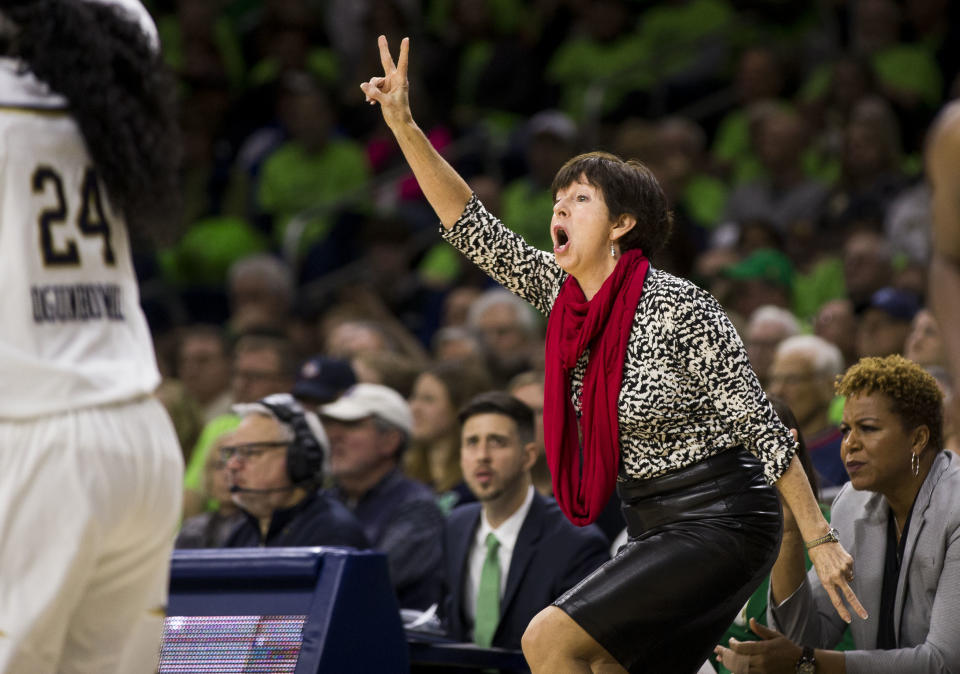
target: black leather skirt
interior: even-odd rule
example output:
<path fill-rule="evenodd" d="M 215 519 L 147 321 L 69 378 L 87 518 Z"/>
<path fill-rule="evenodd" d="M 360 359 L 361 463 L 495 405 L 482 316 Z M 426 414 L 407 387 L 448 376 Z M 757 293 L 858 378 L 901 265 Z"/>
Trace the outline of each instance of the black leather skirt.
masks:
<path fill-rule="evenodd" d="M 782 524 L 780 502 L 774 488 L 765 483 L 760 462 L 745 450 L 733 449 L 659 478 L 618 482 L 629 538 L 617 555 L 553 603 L 567 613 L 631 673 L 685 674 L 697 671 L 755 589 L 769 573 L 778 553 Z"/>

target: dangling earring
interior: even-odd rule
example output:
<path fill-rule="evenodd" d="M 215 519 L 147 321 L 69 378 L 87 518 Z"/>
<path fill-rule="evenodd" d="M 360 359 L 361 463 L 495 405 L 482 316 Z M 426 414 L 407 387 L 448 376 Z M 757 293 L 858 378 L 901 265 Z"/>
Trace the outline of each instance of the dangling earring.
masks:
<path fill-rule="evenodd" d="M 916 453 L 911 453 L 911 470 L 915 478 L 919 476 L 919 466 L 920 468 L 919 455 Z"/>
<path fill-rule="evenodd" d="M 614 258 L 616 257 L 614 245 L 615 244 L 611 243 L 610 248 L 611 257 Z"/>

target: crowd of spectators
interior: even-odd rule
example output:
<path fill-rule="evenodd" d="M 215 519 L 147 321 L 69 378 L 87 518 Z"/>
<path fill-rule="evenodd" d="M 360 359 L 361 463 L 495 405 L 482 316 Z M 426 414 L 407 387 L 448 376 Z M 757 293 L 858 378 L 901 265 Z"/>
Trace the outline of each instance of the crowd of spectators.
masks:
<path fill-rule="evenodd" d="M 672 242 L 651 263 L 695 281 L 717 297 L 739 330 L 760 381 L 794 412 L 826 504 L 848 479 L 840 457 L 842 398 L 834 395 L 833 380 L 862 357 L 902 354 L 934 375 L 945 395 L 944 448 L 960 451 L 960 421 L 936 321 L 925 307 L 931 229 L 930 190 L 923 171 L 924 141 L 937 111 L 960 93 L 960 5 L 944 0 L 827 0 L 815 3 L 709 0 L 153 0 L 166 58 L 179 78 L 184 152 L 185 231 L 173 246 L 137 254 L 142 294 L 166 381 L 164 399 L 176 420 L 188 466 L 186 510 L 194 534 L 223 544 L 227 525 L 241 520 L 224 487 L 228 468 L 217 445 L 241 423 L 229 406 L 288 391 L 323 419 L 333 452 L 324 473 L 333 495 L 358 517 L 373 547 L 398 546 L 416 562 L 390 560 L 394 579 L 428 605 L 439 588 L 419 590 L 411 571 L 439 568 L 440 559 L 382 503 L 364 517 L 363 499 L 397 490 L 396 513 L 403 502 L 438 543 L 443 517 L 474 496 L 461 471 L 459 409 L 480 391 L 507 390 L 534 409 L 537 453 L 528 478 L 539 494 L 550 495 L 550 479 L 542 456 L 543 317 L 493 283 L 439 239 L 437 222 L 376 110 L 365 105 L 358 84 L 378 72 L 377 34 L 417 43 L 409 74 L 417 118 L 431 141 L 468 181 L 487 207 L 534 245 L 550 249 L 551 178 L 565 160 L 582 150 L 601 149 L 645 162 L 660 180 L 676 218 Z M 352 402 L 342 401 L 359 384 L 376 386 Z M 614 510 L 612 524 L 601 526 L 611 542 L 620 531 Z"/>
<path fill-rule="evenodd" d="M 671 245 L 653 263 L 697 281 L 718 297 L 744 331 L 761 305 L 779 306 L 796 317 L 797 331 L 828 330 L 848 363 L 858 355 L 855 325 L 865 320 L 868 335 L 891 318 L 889 310 L 868 311 L 878 289 L 908 290 L 922 306 L 929 249 L 929 190 L 922 171 L 923 141 L 936 111 L 960 90 L 957 8 L 945 0 L 857 0 L 803 4 L 775 2 L 580 0 L 375 0 L 328 2 L 309 0 L 153 1 L 167 59 L 179 77 L 186 156 L 184 167 L 185 232 L 173 246 L 138 255 L 143 297 L 167 374 L 181 377 L 174 354 L 177 330 L 194 323 L 223 324 L 231 335 L 265 327 L 293 339 L 294 358 L 381 350 L 392 356 L 365 360 L 364 369 L 388 372 L 402 392 L 432 358 L 481 357 L 499 386 L 521 371 L 537 367 L 542 321 L 522 308 L 481 311 L 490 282 L 438 240 L 434 217 L 375 110 L 363 104 L 358 84 L 378 69 L 374 37 L 408 35 L 418 44 L 410 76 L 420 119 L 431 140 L 469 181 L 484 203 L 533 244 L 549 248 L 550 180 L 561 163 L 579 150 L 599 148 L 642 160 L 653 169 L 671 201 L 677 223 Z M 898 306 L 896 320 L 910 320 L 908 305 L 888 298 L 884 307 Z"/>

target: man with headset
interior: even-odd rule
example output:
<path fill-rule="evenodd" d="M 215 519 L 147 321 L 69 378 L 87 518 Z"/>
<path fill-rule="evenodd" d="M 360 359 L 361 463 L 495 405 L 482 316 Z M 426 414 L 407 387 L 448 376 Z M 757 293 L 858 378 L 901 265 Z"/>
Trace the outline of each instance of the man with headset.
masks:
<path fill-rule="evenodd" d="M 272 394 L 253 403 L 235 405 L 233 409 L 243 420 L 220 449 L 225 461 L 233 500 L 245 513 L 246 519 L 228 538 L 226 547 L 345 546 L 363 549 L 370 547 L 361 524 L 347 508 L 318 488 L 322 480 L 324 459 L 329 446 L 326 434 L 316 415 L 303 409 L 288 393 Z"/>

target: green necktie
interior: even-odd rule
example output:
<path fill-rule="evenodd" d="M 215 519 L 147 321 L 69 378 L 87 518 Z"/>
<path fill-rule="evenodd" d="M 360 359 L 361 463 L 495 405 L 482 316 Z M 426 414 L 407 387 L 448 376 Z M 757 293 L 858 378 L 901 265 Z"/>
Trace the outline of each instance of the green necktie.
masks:
<path fill-rule="evenodd" d="M 493 533 L 489 533 L 485 541 L 487 551 L 482 568 L 476 599 L 476 610 L 474 632 L 474 642 L 479 646 L 490 647 L 499 621 L 500 613 L 500 568 L 498 552 L 500 543 Z"/>

